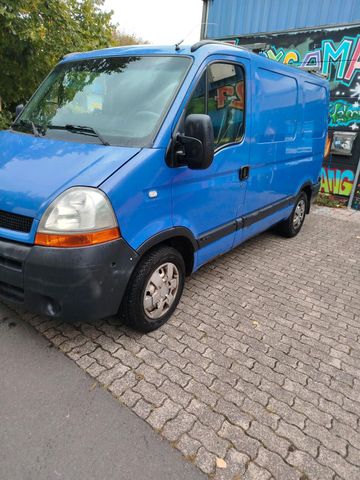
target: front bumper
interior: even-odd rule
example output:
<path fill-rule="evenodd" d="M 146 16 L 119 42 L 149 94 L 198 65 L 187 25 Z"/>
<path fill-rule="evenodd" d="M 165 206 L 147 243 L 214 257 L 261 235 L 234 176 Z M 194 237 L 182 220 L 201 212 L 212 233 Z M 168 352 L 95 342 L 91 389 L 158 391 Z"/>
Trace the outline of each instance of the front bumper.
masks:
<path fill-rule="evenodd" d="M 85 320 L 103 318 L 117 313 L 128 282 L 139 258 L 137 254 L 123 239 L 93 246 L 77 248 L 50 248 L 38 246 L 30 246 L 0 239 L 0 298 L 22 305 L 25 309 L 40 314 L 67 320 Z"/>

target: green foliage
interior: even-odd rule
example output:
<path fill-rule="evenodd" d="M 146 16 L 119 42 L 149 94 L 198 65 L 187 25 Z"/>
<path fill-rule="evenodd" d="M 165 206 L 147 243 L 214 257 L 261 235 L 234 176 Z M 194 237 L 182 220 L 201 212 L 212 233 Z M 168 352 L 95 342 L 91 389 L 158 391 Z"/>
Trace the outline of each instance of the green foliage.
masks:
<path fill-rule="evenodd" d="M 320 206 L 323 206 L 335 208 L 342 208 L 346 207 L 348 199 L 347 198 L 343 198 L 335 197 L 334 195 L 322 193 L 319 193 L 316 199 L 316 204 Z"/>
<path fill-rule="evenodd" d="M 65 54 L 75 51 L 84 51 L 102 48 L 122 43 L 123 36 L 116 31 L 116 27 L 112 22 L 112 12 L 105 12 L 102 8 L 104 0 L 0 0 L 0 60 L 1 64 L 0 87 L 0 97 L 6 109 L 13 111 L 17 104 L 26 102 L 42 80 L 54 66 Z M 9 122 L 8 114 L 3 111 L 0 115 L 0 128 Z M 127 40 L 138 44 L 137 38 L 130 35 Z"/>
<path fill-rule="evenodd" d="M 138 37 L 133 34 L 127 34 L 116 30 L 113 34 L 112 40 L 111 42 L 113 46 L 125 46 L 141 44 L 148 44 L 148 42 Z"/>
<path fill-rule="evenodd" d="M 12 119 L 10 112 L 4 110 L 0 112 L 0 130 L 8 128 L 10 126 Z"/>

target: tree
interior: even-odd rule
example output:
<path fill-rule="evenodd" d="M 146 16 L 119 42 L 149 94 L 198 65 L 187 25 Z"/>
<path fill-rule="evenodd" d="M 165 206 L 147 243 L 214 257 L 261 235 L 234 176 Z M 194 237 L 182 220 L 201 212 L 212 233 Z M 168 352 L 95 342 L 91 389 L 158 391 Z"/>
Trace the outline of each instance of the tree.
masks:
<path fill-rule="evenodd" d="M 27 100 L 42 80 L 54 66 L 65 54 L 75 51 L 85 51 L 119 44 L 122 37 L 116 30 L 116 26 L 112 22 L 112 12 L 106 12 L 101 8 L 105 0 L 0 0 L 0 60 L 1 64 L 0 87 L 0 110 L 2 105 L 3 109 L 0 113 L 0 122 L 6 123 L 9 118 L 8 110 L 13 111 L 16 105 Z M 139 43 L 135 37 L 129 36 L 130 43 Z"/>

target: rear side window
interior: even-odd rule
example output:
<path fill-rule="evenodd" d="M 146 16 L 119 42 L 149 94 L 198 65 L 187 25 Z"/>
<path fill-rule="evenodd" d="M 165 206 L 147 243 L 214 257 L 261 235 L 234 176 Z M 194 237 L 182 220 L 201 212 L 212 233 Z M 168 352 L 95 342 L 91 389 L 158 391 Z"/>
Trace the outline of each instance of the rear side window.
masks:
<path fill-rule="evenodd" d="M 242 139 L 244 132 L 245 108 L 244 71 L 242 67 L 238 65 L 227 63 L 214 63 L 208 67 L 207 71 L 203 75 L 194 92 L 188 105 L 186 115 L 194 113 L 204 113 L 210 116 L 214 128 L 215 148 L 238 142 Z"/>

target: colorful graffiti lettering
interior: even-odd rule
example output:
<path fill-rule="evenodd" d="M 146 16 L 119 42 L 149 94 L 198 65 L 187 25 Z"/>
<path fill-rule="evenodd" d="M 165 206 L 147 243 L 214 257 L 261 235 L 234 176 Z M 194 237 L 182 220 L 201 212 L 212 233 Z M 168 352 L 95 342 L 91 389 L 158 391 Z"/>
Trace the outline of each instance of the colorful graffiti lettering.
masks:
<path fill-rule="evenodd" d="M 222 109 L 226 105 L 227 100 L 231 100 L 230 107 L 235 109 L 244 110 L 244 82 L 237 82 L 236 86 L 232 85 L 227 85 L 217 88 L 217 94 L 215 98 L 217 105 L 217 109 Z"/>
<path fill-rule="evenodd" d="M 350 170 L 346 170 L 334 169 L 323 167 L 321 170 L 321 192 L 339 195 L 348 196 L 350 195 L 353 186 L 354 180 L 354 172 Z"/>
<path fill-rule="evenodd" d="M 330 121 L 329 126 L 349 126 L 356 122 L 360 123 L 360 105 L 357 101 L 353 104 L 346 101 L 340 100 L 338 101 L 330 102 L 330 106 L 329 115 Z"/>
<path fill-rule="evenodd" d="M 302 58 L 298 50 L 287 50 L 283 48 L 276 48 L 275 45 L 261 53 L 269 58 L 283 63 L 296 64 L 300 66 L 313 66 L 321 71 L 322 74 L 327 75 L 330 80 L 339 82 L 349 86 L 354 79 L 355 74 L 360 72 L 360 34 L 355 37 L 345 37 L 337 44 L 331 39 L 323 40 L 321 44 L 321 48 L 306 52 Z"/>

